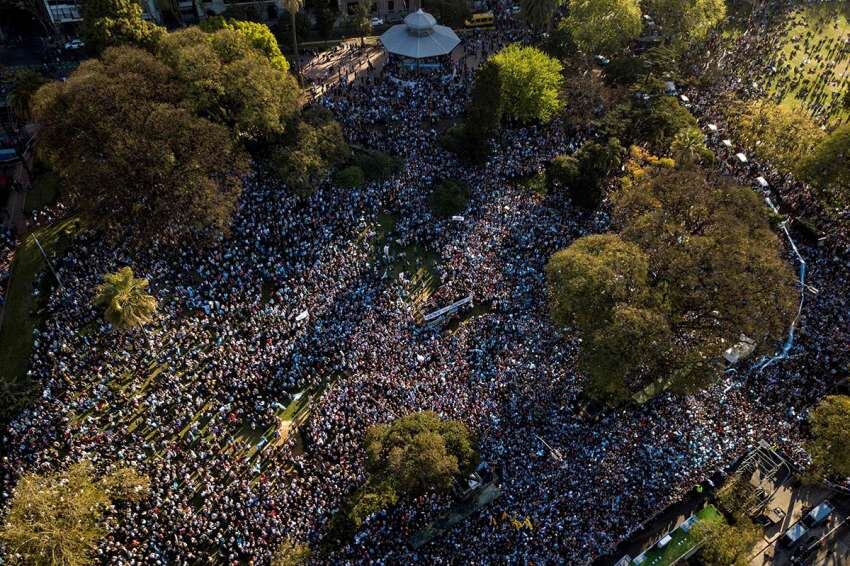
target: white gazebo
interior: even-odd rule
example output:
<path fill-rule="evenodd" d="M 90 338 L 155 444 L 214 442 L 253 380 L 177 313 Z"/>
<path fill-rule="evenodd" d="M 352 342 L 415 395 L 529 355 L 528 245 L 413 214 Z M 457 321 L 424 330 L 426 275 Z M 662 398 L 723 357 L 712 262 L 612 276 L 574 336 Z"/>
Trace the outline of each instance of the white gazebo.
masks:
<path fill-rule="evenodd" d="M 410 58 L 419 59 L 439 56 L 448 54 L 461 42 L 453 30 L 445 26 L 437 25 L 435 18 L 431 15 L 419 9 L 405 17 L 403 24 L 394 25 L 380 37 L 380 41 L 388 52 Z"/>

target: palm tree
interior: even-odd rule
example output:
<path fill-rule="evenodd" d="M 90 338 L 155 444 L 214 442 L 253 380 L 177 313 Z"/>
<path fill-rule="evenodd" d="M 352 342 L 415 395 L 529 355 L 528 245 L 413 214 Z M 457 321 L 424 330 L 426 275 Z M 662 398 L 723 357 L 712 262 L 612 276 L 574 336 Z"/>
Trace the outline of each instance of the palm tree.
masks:
<path fill-rule="evenodd" d="M 373 0 L 358 0 L 355 10 L 355 24 L 360 38 L 361 48 L 365 47 L 365 35 L 372 32 L 371 15 L 371 11 L 373 4 Z"/>
<path fill-rule="evenodd" d="M 103 283 L 97 287 L 94 301 L 95 305 L 106 306 L 104 318 L 116 328 L 125 329 L 140 327 L 150 322 L 157 309 L 157 300 L 146 292 L 149 285 L 148 279 L 135 278 L 132 270 L 128 265 L 113 273 L 108 273 L 103 276 Z"/>
<path fill-rule="evenodd" d="M 25 124 L 30 120 L 31 116 L 30 103 L 33 96 L 38 89 L 48 81 L 44 76 L 37 72 L 32 70 L 27 69 L 18 72 L 13 76 L 11 89 L 8 93 L 6 99 L 6 103 L 12 112 L 16 120 L 21 124 Z"/>
<path fill-rule="evenodd" d="M 291 29 L 293 48 L 293 60 L 295 64 L 295 69 L 296 77 L 301 81 L 301 75 L 298 51 L 298 46 L 296 32 L 296 14 L 303 8 L 304 0 L 283 0 L 284 7 L 289 12 L 291 21 Z"/>
<path fill-rule="evenodd" d="M 676 134 L 671 145 L 671 154 L 681 166 L 687 167 L 696 163 L 704 158 L 710 153 L 705 144 L 705 138 L 702 132 L 697 128 L 685 128 Z"/>

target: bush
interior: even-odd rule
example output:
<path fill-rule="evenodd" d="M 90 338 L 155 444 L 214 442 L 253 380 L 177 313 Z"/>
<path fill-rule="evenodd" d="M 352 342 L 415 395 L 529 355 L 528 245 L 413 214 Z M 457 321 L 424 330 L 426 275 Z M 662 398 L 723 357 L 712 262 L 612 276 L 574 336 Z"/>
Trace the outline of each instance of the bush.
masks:
<path fill-rule="evenodd" d="M 550 187 L 558 186 L 563 187 L 571 187 L 577 180 L 580 173 L 579 162 L 573 155 L 558 155 L 550 162 L 547 173 Z"/>
<path fill-rule="evenodd" d="M 367 181 L 373 182 L 385 179 L 400 171 L 402 163 L 399 159 L 382 152 L 374 150 L 363 149 L 361 148 L 355 152 L 352 160 L 354 165 L 360 168 L 363 172 Z"/>
<path fill-rule="evenodd" d="M 439 141 L 444 149 L 459 156 L 463 156 L 466 144 L 466 132 L 463 122 L 450 127 L 445 133 L 440 136 Z"/>
<path fill-rule="evenodd" d="M 520 185 L 533 192 L 543 195 L 548 194 L 548 187 L 549 183 L 547 179 L 547 175 L 545 171 L 541 171 L 524 177 L 519 180 Z"/>
<path fill-rule="evenodd" d="M 351 156 L 350 148 L 346 142 L 340 125 L 335 121 L 329 111 L 319 108 L 304 111 L 300 120 L 296 121 L 286 134 L 280 137 L 280 143 L 273 147 L 271 157 L 271 164 L 276 173 L 286 182 L 290 189 L 298 194 L 305 195 L 309 194 L 328 177 L 333 169 L 345 163 Z"/>
<path fill-rule="evenodd" d="M 446 179 L 436 186 L 431 194 L 430 200 L 432 209 L 435 215 L 442 217 L 448 217 L 458 213 L 465 208 L 470 195 L 468 187 L 464 184 L 458 181 L 451 179 Z"/>
<path fill-rule="evenodd" d="M 340 170 L 335 174 L 334 179 L 335 185 L 345 188 L 355 188 L 365 184 L 365 176 L 363 171 L 360 167 L 353 165 Z"/>

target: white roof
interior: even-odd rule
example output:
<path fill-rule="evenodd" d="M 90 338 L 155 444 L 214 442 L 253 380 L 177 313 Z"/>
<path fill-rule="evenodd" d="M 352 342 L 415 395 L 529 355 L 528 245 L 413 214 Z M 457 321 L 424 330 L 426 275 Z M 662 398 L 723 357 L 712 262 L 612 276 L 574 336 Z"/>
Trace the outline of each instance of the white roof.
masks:
<path fill-rule="evenodd" d="M 747 158 L 745 154 L 741 153 L 737 153 L 736 156 L 742 163 L 746 163 L 747 162 Z"/>
<path fill-rule="evenodd" d="M 380 41 L 389 52 L 407 57 L 418 59 L 438 56 L 448 54 L 459 44 L 460 40 L 453 30 L 445 26 L 437 25 L 434 17 L 420 9 L 405 18 L 404 23 L 393 26 L 380 37 Z"/>
<path fill-rule="evenodd" d="M 759 184 L 762 187 L 767 188 L 769 185 L 768 181 L 762 176 L 757 176 L 756 180 Z"/>

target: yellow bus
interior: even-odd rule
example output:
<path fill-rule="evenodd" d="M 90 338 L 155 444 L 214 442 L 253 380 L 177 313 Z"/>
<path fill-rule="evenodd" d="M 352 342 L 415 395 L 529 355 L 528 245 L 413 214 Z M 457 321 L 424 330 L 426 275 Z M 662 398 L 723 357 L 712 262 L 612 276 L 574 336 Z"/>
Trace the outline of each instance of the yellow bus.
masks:
<path fill-rule="evenodd" d="M 464 21 L 467 28 L 482 28 L 493 27 L 495 23 L 495 19 L 492 12 L 487 12 L 472 14 L 470 18 Z"/>

